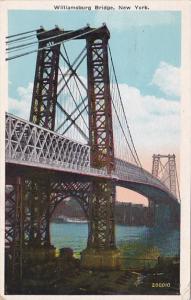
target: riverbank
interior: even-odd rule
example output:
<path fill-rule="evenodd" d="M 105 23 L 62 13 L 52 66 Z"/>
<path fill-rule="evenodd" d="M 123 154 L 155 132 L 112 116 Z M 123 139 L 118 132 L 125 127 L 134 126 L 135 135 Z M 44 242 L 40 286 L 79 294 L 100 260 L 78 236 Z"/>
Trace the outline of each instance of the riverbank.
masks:
<path fill-rule="evenodd" d="M 137 294 L 148 295 L 155 295 L 160 294 L 175 295 L 179 294 L 179 259 L 175 257 L 173 258 L 160 258 L 154 268 L 143 268 L 127 269 L 112 271 L 107 271 L 85 270 L 81 268 L 79 260 L 70 255 L 64 255 L 61 257 L 56 257 L 51 260 L 31 266 L 26 264 L 23 268 L 22 281 L 14 287 L 11 282 L 6 294 L 41 295 L 133 295 Z"/>
<path fill-rule="evenodd" d="M 80 252 L 87 247 L 88 228 L 87 224 L 55 224 L 51 223 L 50 229 L 51 235 L 51 244 L 54 246 L 55 254 L 51 259 L 38 263 L 34 257 L 34 252 L 31 251 L 34 263 L 27 263 L 26 259 L 22 256 L 22 278 L 21 282 L 16 281 L 13 286 L 13 281 L 9 275 L 11 271 L 7 270 L 6 285 L 7 294 L 19 294 L 34 295 L 38 294 L 57 295 L 78 295 L 87 294 L 118 295 L 149 294 L 153 295 L 158 294 L 178 294 L 179 288 L 179 231 L 170 229 L 160 230 L 158 228 L 136 227 L 122 226 L 116 225 L 116 243 L 121 252 L 121 258 L 122 268 L 117 271 L 103 271 L 85 270 L 80 267 Z M 58 251 L 63 248 L 68 251 Z M 43 260 L 41 256 L 36 256 Z"/>

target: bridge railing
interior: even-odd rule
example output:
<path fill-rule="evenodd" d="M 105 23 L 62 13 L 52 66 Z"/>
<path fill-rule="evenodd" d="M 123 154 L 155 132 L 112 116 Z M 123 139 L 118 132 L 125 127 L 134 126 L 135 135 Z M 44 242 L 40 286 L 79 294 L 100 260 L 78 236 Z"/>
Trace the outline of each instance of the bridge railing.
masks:
<path fill-rule="evenodd" d="M 17 162 L 27 163 L 27 165 L 41 164 L 62 169 L 67 169 L 86 173 L 87 174 L 94 174 L 107 176 L 107 171 L 102 169 L 97 169 L 90 167 L 90 147 L 73 140 L 65 137 L 59 134 L 17 117 L 11 114 L 6 114 L 5 142 L 6 156 L 6 160 L 9 160 Z"/>
<path fill-rule="evenodd" d="M 81 166 L 90 166 L 90 146 L 82 144 L 71 139 L 68 139 L 59 134 L 57 134 L 52 131 L 43 128 L 32 123 L 22 119 L 14 116 L 10 114 L 6 114 L 6 134 L 5 138 L 6 142 L 6 156 L 13 159 L 18 159 L 36 162 L 42 162 L 51 161 L 74 164 Z"/>

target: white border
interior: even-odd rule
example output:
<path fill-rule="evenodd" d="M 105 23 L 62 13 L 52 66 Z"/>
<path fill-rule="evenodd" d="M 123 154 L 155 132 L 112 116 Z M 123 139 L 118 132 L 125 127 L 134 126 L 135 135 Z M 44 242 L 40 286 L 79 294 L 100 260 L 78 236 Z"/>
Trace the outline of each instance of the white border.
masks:
<path fill-rule="evenodd" d="M 4 43 L 6 34 L 7 26 L 7 22 L 5 6 L 2 6 L 0 2 L 0 60 L 0 188 L 0 230 L 0 263 L 1 267 L 0 276 L 0 295 L 3 295 L 2 290 L 3 292 L 4 284 L 4 235 L 5 229 L 4 224 L 5 224 L 4 220 L 5 202 L 5 163 L 4 165 L 5 159 L 5 149 L 4 145 L 5 141 L 5 114 L 4 112 L 6 108 L 6 99 L 8 99 L 8 68 L 5 64 L 5 48 Z"/>
<path fill-rule="evenodd" d="M 190 293 L 189 295 L 190 285 L 190 207 L 191 191 L 190 192 L 191 177 L 191 133 L 191 67 L 191 3 L 189 3 L 188 7 L 182 11 L 182 45 L 181 49 L 182 53 L 181 58 L 181 63 L 182 67 L 181 72 L 181 129 L 180 166 L 180 190 L 182 199 L 181 200 L 181 271 L 180 275 L 181 293 L 184 299 L 190 299 Z"/>
<path fill-rule="evenodd" d="M 143 299 L 181 299 L 186 300 L 190 299 L 190 205 L 191 191 L 190 187 L 191 179 L 191 160 L 190 156 L 191 134 L 191 62 L 191 2 L 187 1 L 139 1 L 110 1 L 92 0 L 86 1 L 76 0 L 56 1 L 44 1 L 12 1 L 0 2 L 0 64 L 0 153 L 0 182 L 1 186 L 0 193 L 0 208 L 1 212 L 0 217 L 0 241 L 1 245 L 0 250 L 0 264 L 1 268 L 0 287 L 0 294 L 3 299 L 54 299 L 56 295 L 46 296 L 38 296 L 34 295 L 30 296 L 21 295 L 17 296 L 4 295 L 4 246 L 4 185 L 5 181 L 4 174 L 4 113 L 6 108 L 8 96 L 8 77 L 7 64 L 5 61 L 5 48 L 4 44 L 7 33 L 7 9 L 14 9 L 52 10 L 54 4 L 77 5 L 90 5 L 94 6 L 95 3 L 99 5 L 112 5 L 117 8 L 119 4 L 124 5 L 145 5 L 149 6 L 150 10 L 170 10 L 175 11 L 180 10 L 182 13 L 182 48 L 181 63 L 182 67 L 181 76 L 182 81 L 181 106 L 181 134 L 180 157 L 180 179 L 181 201 L 181 277 L 180 281 L 181 285 L 181 296 L 169 296 L 139 295 L 135 296 L 131 295 L 118 296 L 120 295 L 110 296 L 95 296 L 83 295 L 83 298 L 93 299 L 103 299 L 120 298 L 136 300 Z M 81 299 L 82 296 L 73 296 L 61 295 L 56 297 L 59 299 Z"/>

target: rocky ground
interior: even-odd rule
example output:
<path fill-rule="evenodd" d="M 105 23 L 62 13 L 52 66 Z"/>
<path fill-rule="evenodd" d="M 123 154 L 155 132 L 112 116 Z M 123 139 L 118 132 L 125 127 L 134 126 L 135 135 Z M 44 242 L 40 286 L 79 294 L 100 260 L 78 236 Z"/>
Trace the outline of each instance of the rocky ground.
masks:
<path fill-rule="evenodd" d="M 30 266 L 26 264 L 23 269 L 22 279 L 22 283 L 17 282 L 14 287 L 13 282 L 8 282 L 7 294 L 15 294 L 34 295 L 38 294 L 45 295 L 116 295 L 150 294 L 152 295 L 161 294 L 172 294 L 174 295 L 179 294 L 179 264 L 178 260 L 171 258 L 170 260 L 160 259 L 157 265 L 153 268 L 145 270 L 146 269 L 133 269 L 129 270 L 107 271 L 83 270 L 80 266 L 80 261 L 71 256 L 61 256 L 41 264 Z"/>

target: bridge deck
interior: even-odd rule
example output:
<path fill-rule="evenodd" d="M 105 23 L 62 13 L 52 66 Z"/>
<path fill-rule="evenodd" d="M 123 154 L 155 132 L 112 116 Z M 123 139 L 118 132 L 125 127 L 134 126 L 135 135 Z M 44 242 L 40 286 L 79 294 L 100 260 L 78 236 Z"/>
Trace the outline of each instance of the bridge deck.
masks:
<path fill-rule="evenodd" d="M 80 143 L 49 130 L 43 128 L 20 118 L 14 116 L 10 114 L 6 114 L 6 163 L 10 165 L 52 170 L 56 172 L 71 173 L 81 176 L 89 177 L 106 178 L 111 179 L 116 181 L 116 185 L 126 187 L 154 200 L 158 201 L 162 200 L 178 204 L 176 196 L 172 194 L 166 186 L 151 174 L 138 166 L 117 158 L 115 160 L 115 164 L 116 168 L 114 173 L 108 175 L 106 170 L 102 169 L 98 169 L 90 167 L 90 147 Z"/>

